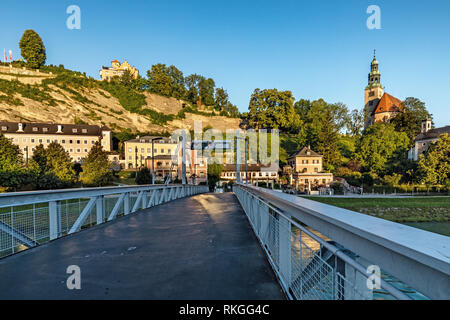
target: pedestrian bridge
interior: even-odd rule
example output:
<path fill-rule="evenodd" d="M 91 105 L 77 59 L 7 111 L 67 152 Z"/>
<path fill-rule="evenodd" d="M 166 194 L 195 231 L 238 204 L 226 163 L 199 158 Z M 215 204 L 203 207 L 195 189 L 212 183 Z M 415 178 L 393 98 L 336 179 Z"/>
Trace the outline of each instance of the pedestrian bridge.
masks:
<path fill-rule="evenodd" d="M 209 194 L 205 186 L 165 186 L 117 187 L 18 193 L 0 195 L 0 276 L 0 299 L 298 299 L 412 299 L 417 298 L 448 299 L 450 295 L 450 240 L 446 237 L 270 190 L 244 185 L 235 186 L 234 193 Z M 81 273 L 81 290 L 69 290 L 66 283 L 68 266 L 79 266 Z"/>

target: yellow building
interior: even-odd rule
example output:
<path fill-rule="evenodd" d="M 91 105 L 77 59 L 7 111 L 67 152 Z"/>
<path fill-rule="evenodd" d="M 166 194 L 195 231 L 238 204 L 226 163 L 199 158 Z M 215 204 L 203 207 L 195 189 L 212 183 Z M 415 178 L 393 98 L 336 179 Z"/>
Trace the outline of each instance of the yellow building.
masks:
<path fill-rule="evenodd" d="M 308 147 L 304 147 L 304 148 L 292 155 L 287 160 L 287 164 L 291 170 L 284 170 L 286 171 L 290 171 L 289 178 L 289 184 L 295 186 L 295 188 L 303 191 L 310 190 L 320 187 L 328 187 L 333 180 L 333 174 L 323 172 L 323 156 L 315 152 Z"/>
<path fill-rule="evenodd" d="M 128 70 L 133 78 L 136 79 L 139 77 L 139 73 L 138 69 L 135 68 L 130 65 L 126 60 L 122 63 L 121 64 L 118 60 L 114 60 L 113 62 L 112 60 L 112 67 L 105 67 L 104 65 L 100 71 L 100 75 L 102 80 L 110 81 L 112 78 L 117 77 L 121 77 L 126 70 Z"/>
<path fill-rule="evenodd" d="M 27 123 L 5 122 L 0 122 L 0 132 L 7 138 L 12 139 L 13 143 L 19 146 L 25 158 L 31 158 L 36 147 L 42 144 L 45 148 L 52 142 L 58 142 L 69 154 L 73 161 L 79 162 L 86 157 L 92 146 L 100 140 L 104 151 L 112 151 L 112 133 L 110 129 L 106 127 L 101 127 L 94 125 L 53 124 L 49 123 Z"/>
<path fill-rule="evenodd" d="M 140 137 L 125 142 L 125 165 L 127 169 L 138 168 L 146 165 L 146 159 L 152 157 L 152 139 L 157 138 L 150 136 L 146 136 Z M 160 140 L 154 140 L 154 150 L 153 154 L 155 157 L 160 156 L 168 156 L 175 155 L 177 149 L 178 143 L 170 138 L 163 138 Z"/>

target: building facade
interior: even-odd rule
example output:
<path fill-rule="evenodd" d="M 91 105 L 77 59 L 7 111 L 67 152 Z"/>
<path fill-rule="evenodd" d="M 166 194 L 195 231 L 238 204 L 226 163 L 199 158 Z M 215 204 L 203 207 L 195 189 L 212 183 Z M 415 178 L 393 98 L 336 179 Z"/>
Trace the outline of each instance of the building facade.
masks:
<path fill-rule="evenodd" d="M 364 108 L 366 115 L 365 128 L 375 123 L 382 122 L 390 122 L 394 117 L 403 112 L 404 108 L 401 100 L 389 94 L 384 92 L 384 88 L 381 84 L 381 74 L 379 70 L 379 64 L 374 54 L 374 57 L 371 63 L 371 70 L 368 76 L 368 84 L 365 89 L 365 97 Z"/>
<path fill-rule="evenodd" d="M 143 137 L 139 137 L 125 142 L 124 145 L 125 150 L 124 150 L 126 169 L 134 169 L 145 166 L 146 160 L 147 158 L 152 157 L 152 139 L 160 138 L 155 136 L 145 136 Z M 153 156 L 157 157 L 158 156 L 170 156 L 175 155 L 178 145 L 177 141 L 172 140 L 171 138 L 164 137 L 159 140 L 154 140 L 153 145 Z"/>
<path fill-rule="evenodd" d="M 279 181 L 279 177 L 278 170 L 270 166 L 266 166 L 259 164 L 247 164 L 249 165 L 242 164 L 240 167 L 241 182 L 245 182 L 247 181 L 252 184 L 259 182 L 265 182 L 274 183 Z M 236 164 L 223 164 L 224 168 L 220 176 L 221 180 L 229 182 L 236 182 L 237 179 Z"/>
<path fill-rule="evenodd" d="M 136 68 L 131 66 L 126 60 L 122 63 L 121 64 L 118 60 L 114 60 L 113 62 L 112 60 L 112 67 L 105 67 L 104 65 L 100 71 L 100 76 L 102 80 L 110 81 L 112 78 L 117 77 L 121 77 L 126 70 L 128 70 L 133 78 L 136 79 L 139 77 L 139 72 Z"/>
<path fill-rule="evenodd" d="M 11 139 L 13 143 L 19 146 L 25 158 L 27 159 L 31 158 L 37 146 L 41 144 L 46 147 L 53 142 L 59 143 L 69 154 L 74 162 L 79 162 L 86 157 L 95 142 L 100 141 L 104 150 L 108 152 L 112 150 L 112 133 L 110 129 L 106 127 L 101 127 L 94 125 L 53 124 L 47 123 L 34 123 L 0 122 L 0 132 L 7 138 Z"/>
<path fill-rule="evenodd" d="M 310 191 L 322 187 L 328 187 L 333 180 L 333 174 L 329 173 L 323 172 L 323 156 L 315 152 L 308 146 L 290 156 L 287 160 L 287 165 L 284 169 L 288 176 L 289 184 L 296 189 L 302 191 Z"/>
<path fill-rule="evenodd" d="M 446 133 L 450 134 L 450 126 L 447 126 L 439 128 L 432 128 L 432 121 L 429 119 L 422 121 L 421 133 L 415 138 L 414 145 L 408 152 L 408 159 L 416 161 L 419 159 L 420 154 L 426 152 L 432 143 L 434 143 L 439 140 L 440 135 Z"/>

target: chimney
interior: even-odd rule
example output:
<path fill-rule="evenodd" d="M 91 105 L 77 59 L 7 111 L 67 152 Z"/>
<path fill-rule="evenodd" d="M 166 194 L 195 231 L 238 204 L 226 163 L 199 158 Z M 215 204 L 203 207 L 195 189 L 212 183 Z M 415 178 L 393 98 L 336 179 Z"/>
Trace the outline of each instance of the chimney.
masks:
<path fill-rule="evenodd" d="M 18 123 L 18 130 L 16 131 L 20 132 L 23 132 L 23 123 Z"/>
<path fill-rule="evenodd" d="M 422 121 L 422 127 L 421 132 L 425 134 L 426 133 L 432 129 L 432 123 L 431 119 L 428 118 L 428 119 Z"/>

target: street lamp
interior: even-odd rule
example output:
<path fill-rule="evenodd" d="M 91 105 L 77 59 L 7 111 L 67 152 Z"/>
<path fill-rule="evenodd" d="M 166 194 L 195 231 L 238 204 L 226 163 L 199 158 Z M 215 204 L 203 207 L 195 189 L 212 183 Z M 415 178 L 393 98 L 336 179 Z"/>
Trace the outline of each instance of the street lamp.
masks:
<path fill-rule="evenodd" d="M 154 141 L 160 140 L 164 139 L 161 137 L 156 137 L 151 139 L 152 147 L 152 184 L 155 184 L 155 180 L 154 173 L 155 172 L 154 167 Z"/>

